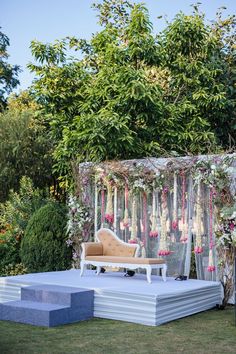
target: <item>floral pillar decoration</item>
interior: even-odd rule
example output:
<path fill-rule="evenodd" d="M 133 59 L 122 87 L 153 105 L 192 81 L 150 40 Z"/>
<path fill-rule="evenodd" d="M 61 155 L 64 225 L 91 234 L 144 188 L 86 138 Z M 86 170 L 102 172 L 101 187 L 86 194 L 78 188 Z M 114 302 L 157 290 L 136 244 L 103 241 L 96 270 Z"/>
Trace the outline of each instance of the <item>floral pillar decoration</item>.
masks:
<path fill-rule="evenodd" d="M 182 243 L 186 243 L 188 239 L 188 228 L 185 217 L 185 207 L 186 189 L 186 176 L 184 171 L 182 171 L 182 235 L 180 239 L 180 240 Z"/>
<path fill-rule="evenodd" d="M 178 229 L 178 211 L 177 194 L 177 174 L 178 173 L 174 172 L 174 182 L 173 199 L 173 215 L 172 228 L 174 231 Z"/>
<path fill-rule="evenodd" d="M 162 191 L 161 199 L 162 205 L 161 225 L 161 227 L 160 242 L 158 254 L 160 256 L 166 256 L 170 254 L 171 253 L 169 250 L 167 242 L 167 229 L 166 225 L 167 213 L 167 198 L 168 188 L 166 187 L 164 187 Z"/>
<path fill-rule="evenodd" d="M 203 253 L 202 240 L 203 229 L 202 220 L 202 215 L 201 196 L 201 183 L 199 179 L 198 181 L 197 188 L 196 207 L 196 218 L 195 229 L 196 237 L 195 246 L 194 250 L 195 254 L 199 254 Z"/>
<path fill-rule="evenodd" d="M 152 207 L 151 224 L 151 230 L 149 234 L 150 237 L 154 238 L 158 237 L 157 220 L 157 216 L 156 199 L 156 192 L 154 188 L 153 187 L 152 203 Z"/>
<path fill-rule="evenodd" d="M 209 256 L 208 271 L 211 272 L 215 271 L 216 268 L 215 267 L 213 257 L 213 249 L 214 245 L 213 240 L 213 197 L 215 196 L 215 192 L 214 187 L 210 187 L 209 200 Z"/>

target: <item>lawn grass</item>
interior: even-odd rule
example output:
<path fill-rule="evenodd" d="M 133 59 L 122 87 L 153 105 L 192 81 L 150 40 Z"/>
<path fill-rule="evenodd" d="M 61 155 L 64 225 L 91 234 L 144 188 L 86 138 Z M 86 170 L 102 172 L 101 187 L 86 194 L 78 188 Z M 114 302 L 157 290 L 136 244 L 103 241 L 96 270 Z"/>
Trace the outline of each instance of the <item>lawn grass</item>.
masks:
<path fill-rule="evenodd" d="M 146 353 L 157 354 L 175 353 L 198 354 L 223 354 L 236 353 L 236 328 L 234 325 L 234 309 L 232 306 L 223 311 L 215 309 L 168 323 L 157 327 L 153 327 L 111 320 L 99 319 L 95 318 L 91 320 L 69 325 L 62 326 L 51 328 L 37 327 L 4 321 L 0 321 L 0 354 L 18 354 L 23 353 L 30 354 L 39 353 L 50 354 L 54 353 L 105 354 L 142 354 Z"/>

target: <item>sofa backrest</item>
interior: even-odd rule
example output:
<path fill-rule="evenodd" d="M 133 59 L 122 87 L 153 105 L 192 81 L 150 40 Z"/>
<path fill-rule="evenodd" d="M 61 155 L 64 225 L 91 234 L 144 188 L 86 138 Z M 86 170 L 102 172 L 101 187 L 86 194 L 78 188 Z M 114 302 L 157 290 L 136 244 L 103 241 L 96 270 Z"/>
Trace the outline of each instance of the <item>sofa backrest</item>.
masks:
<path fill-rule="evenodd" d="M 136 244 L 131 244 L 133 245 L 124 242 L 117 237 L 111 230 L 105 228 L 98 230 L 98 231 L 96 235 L 97 239 L 102 243 L 103 247 L 103 255 L 106 256 L 132 257 L 135 256 L 136 250 L 140 247 Z"/>

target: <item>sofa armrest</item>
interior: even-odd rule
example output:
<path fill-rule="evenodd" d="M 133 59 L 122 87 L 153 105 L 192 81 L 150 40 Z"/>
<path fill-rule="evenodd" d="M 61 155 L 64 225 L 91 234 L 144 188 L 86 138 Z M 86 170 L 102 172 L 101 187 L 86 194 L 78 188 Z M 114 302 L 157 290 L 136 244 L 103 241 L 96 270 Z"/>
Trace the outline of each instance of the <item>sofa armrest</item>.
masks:
<path fill-rule="evenodd" d="M 87 256 L 99 256 L 103 255 L 103 246 L 101 242 L 85 242 L 87 243 L 82 243 L 82 251 L 81 258 L 83 259 Z"/>

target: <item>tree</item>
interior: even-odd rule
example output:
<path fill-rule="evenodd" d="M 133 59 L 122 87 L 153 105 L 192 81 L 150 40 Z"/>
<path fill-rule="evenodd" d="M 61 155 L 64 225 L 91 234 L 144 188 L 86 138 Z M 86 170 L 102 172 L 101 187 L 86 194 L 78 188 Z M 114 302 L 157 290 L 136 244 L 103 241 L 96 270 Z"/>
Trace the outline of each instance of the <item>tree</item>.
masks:
<path fill-rule="evenodd" d="M 23 103 L 19 104 L 20 98 L 15 99 L 11 98 L 9 105 L 9 109 L 0 114 L 0 201 L 6 201 L 10 189 L 18 191 L 21 177 L 26 176 L 31 178 L 35 186 L 41 188 L 48 187 L 53 183 L 52 170 L 52 160 L 51 156 L 52 150 L 52 143 L 48 135 L 47 125 L 44 122 L 42 116 L 32 102 L 28 102 L 29 108 Z M 28 94 L 24 93 L 24 99 L 26 100 Z"/>
<path fill-rule="evenodd" d="M 227 67 L 223 32 L 216 32 L 215 26 L 206 25 L 204 17 L 196 7 L 192 15 L 178 14 L 162 33 L 154 37 L 147 9 L 141 4 L 132 5 L 127 1 L 105 0 L 94 6 L 100 11 L 99 20 L 103 28 L 88 41 L 75 38 L 67 38 L 50 45 L 32 41 L 32 53 L 39 64 L 29 66 L 38 76 L 33 88 L 41 103 L 46 104 L 45 109 L 52 114 L 51 127 L 56 147 L 54 154 L 56 161 L 55 167 L 61 175 L 68 176 L 71 161 L 99 161 L 109 159 L 118 159 L 137 158 L 149 155 L 159 156 L 165 151 L 175 151 L 180 154 L 192 153 L 196 154 L 216 150 L 218 144 L 219 148 L 227 148 L 227 142 L 222 129 L 226 118 L 230 121 L 229 108 L 234 105 L 234 96 L 229 95 L 224 77 L 225 71 Z M 81 52 L 82 59 L 71 60 L 67 58 L 67 47 Z M 235 22 L 231 19 L 227 26 L 232 29 Z M 232 71 L 236 66 L 231 62 Z"/>
<path fill-rule="evenodd" d="M 19 71 L 20 73 L 20 67 L 17 65 L 12 65 L 6 62 L 9 56 L 7 52 L 7 48 L 10 44 L 9 38 L 2 32 L 0 30 L 0 111 L 4 109 L 6 106 L 6 96 L 4 96 L 8 94 L 19 84 L 18 75 Z"/>

